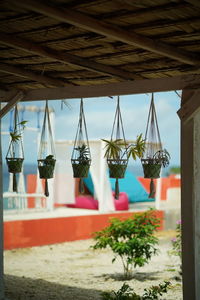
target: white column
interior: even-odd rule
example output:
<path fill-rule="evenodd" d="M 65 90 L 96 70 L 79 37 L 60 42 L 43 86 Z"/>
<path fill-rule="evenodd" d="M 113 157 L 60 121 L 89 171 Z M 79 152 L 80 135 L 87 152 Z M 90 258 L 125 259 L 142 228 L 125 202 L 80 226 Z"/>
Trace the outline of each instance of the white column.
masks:
<path fill-rule="evenodd" d="M 4 289 L 3 268 L 3 183 L 2 179 L 3 175 L 2 168 L 2 157 L 1 140 L 1 136 L 0 139 L 0 300 L 3 300 L 4 298 Z M 1 118 L 0 120 L 0 132 L 1 130 Z"/>
<path fill-rule="evenodd" d="M 182 116 L 181 123 L 181 205 L 182 227 L 182 256 L 183 278 L 183 299 L 200 300 L 200 153 L 200 113 L 199 109 L 195 109 L 195 112 L 191 111 L 192 115 L 188 113 L 187 117 Z M 192 93 L 189 91 L 183 91 L 182 100 L 182 108 L 184 108 L 185 103 L 189 103 Z M 198 101 L 200 97 L 195 97 L 194 102 Z"/>

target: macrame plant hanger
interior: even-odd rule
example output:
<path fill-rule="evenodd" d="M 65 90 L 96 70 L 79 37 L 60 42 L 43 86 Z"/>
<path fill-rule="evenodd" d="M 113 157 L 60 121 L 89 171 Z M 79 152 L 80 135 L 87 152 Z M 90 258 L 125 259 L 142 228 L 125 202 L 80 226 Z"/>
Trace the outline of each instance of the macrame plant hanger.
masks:
<path fill-rule="evenodd" d="M 79 185 L 79 191 L 82 195 L 84 192 L 84 185 L 83 178 L 89 177 L 88 176 L 89 170 L 91 163 L 91 155 L 88 138 L 87 130 L 84 111 L 83 104 L 83 99 L 81 99 L 80 104 L 80 109 L 78 126 L 77 130 L 73 149 L 71 159 L 72 166 L 73 170 L 73 174 L 74 178 L 80 178 Z"/>
<path fill-rule="evenodd" d="M 127 151 L 126 152 L 127 146 L 123 125 L 120 107 L 120 98 L 118 95 L 117 100 L 117 105 L 113 124 L 111 136 L 111 141 L 121 140 L 121 142 L 124 146 L 124 151 L 119 152 L 117 156 L 118 157 L 107 157 L 107 161 L 109 169 L 109 174 L 111 178 L 115 178 L 116 179 L 115 184 L 115 198 L 118 199 L 119 197 L 119 183 L 118 179 L 123 178 L 125 178 L 124 177 L 128 162 Z"/>
<path fill-rule="evenodd" d="M 55 165 L 56 161 L 55 156 L 55 149 L 52 132 L 51 125 L 49 111 L 48 102 L 46 99 L 46 101 L 43 124 L 41 134 L 41 138 L 39 147 L 38 158 L 38 166 L 39 174 L 41 179 L 45 179 L 45 191 L 44 193 L 47 198 L 49 195 L 48 183 L 48 179 L 53 178 Z"/>
<path fill-rule="evenodd" d="M 150 184 L 150 191 L 149 198 L 155 198 L 156 189 L 155 188 L 154 179 L 160 177 L 161 164 L 157 162 L 156 161 L 154 156 L 157 151 L 162 150 L 162 146 L 159 129 L 158 124 L 155 107 L 154 100 L 154 94 L 152 93 L 151 101 L 150 106 L 147 123 L 145 135 L 145 141 L 146 145 L 144 154 L 142 159 L 141 160 L 144 172 L 144 176 L 145 178 L 149 178 L 151 179 Z"/>
<path fill-rule="evenodd" d="M 24 158 L 24 152 L 22 140 L 22 132 L 24 128 L 23 122 L 19 123 L 19 118 L 17 105 L 16 104 L 14 111 L 13 126 L 13 130 L 14 131 L 10 132 L 11 140 L 9 146 L 8 151 L 6 155 L 6 159 L 8 167 L 8 172 L 13 174 L 13 192 L 17 192 L 17 183 L 16 174 L 21 172 L 22 170 L 22 166 Z"/>

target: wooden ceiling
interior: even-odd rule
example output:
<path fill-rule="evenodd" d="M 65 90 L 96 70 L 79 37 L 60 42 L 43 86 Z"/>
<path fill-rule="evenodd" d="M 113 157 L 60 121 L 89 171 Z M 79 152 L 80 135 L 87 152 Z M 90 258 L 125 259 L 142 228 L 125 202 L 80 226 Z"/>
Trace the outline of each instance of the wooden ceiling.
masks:
<path fill-rule="evenodd" d="M 199 79 L 200 71 L 200 0 L 176 0 L 172 1 L 164 0 L 92 0 L 64 0 L 49 1 L 27 0 L 23 1 L 15 0 L 0 1 L 0 86 L 1 94 L 12 91 L 33 92 L 37 90 L 65 87 L 75 91 L 75 88 L 97 86 L 104 86 L 126 82 L 131 83 L 155 79 L 161 79 L 163 83 L 171 78 L 182 78 L 181 76 L 194 76 Z"/>

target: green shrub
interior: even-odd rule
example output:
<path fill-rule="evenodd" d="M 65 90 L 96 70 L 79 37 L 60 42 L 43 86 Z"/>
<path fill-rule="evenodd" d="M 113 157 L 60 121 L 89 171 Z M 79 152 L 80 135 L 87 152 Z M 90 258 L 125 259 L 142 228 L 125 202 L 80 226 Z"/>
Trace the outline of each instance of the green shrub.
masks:
<path fill-rule="evenodd" d="M 162 293 L 167 293 L 167 291 L 171 283 L 166 281 L 164 281 L 164 283 L 157 286 L 151 286 L 150 288 L 146 289 L 144 289 L 144 294 L 141 296 L 135 293 L 134 291 L 128 284 L 124 283 L 120 289 L 116 292 L 112 291 L 113 292 L 103 292 L 102 295 L 103 300 L 157 300 L 161 298 L 158 298 L 164 294 Z"/>
<path fill-rule="evenodd" d="M 137 266 L 141 267 L 148 263 L 152 256 L 158 252 L 156 246 L 158 243 L 158 239 L 153 235 L 157 228 L 160 224 L 160 220 L 155 215 L 155 211 L 151 210 L 145 212 L 136 214 L 131 218 L 125 220 L 121 220 L 116 218 L 110 219 L 110 225 L 104 229 L 100 231 L 95 233 L 94 238 L 96 242 L 92 249 L 101 249 L 109 247 L 113 251 L 114 255 L 112 262 L 114 262 L 118 256 L 121 258 L 124 270 L 124 277 L 129 278 L 132 274 L 132 268 Z"/>

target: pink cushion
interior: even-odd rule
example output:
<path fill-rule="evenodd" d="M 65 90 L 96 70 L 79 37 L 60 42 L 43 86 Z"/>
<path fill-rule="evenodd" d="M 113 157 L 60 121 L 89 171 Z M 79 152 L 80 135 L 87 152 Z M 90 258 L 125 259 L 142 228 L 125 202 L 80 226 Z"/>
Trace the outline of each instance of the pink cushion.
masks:
<path fill-rule="evenodd" d="M 98 209 L 98 201 L 93 198 L 94 197 L 87 195 L 89 196 L 80 196 L 76 197 L 76 203 L 74 204 L 67 204 L 67 207 L 77 208 L 94 209 Z"/>
<path fill-rule="evenodd" d="M 94 197 L 87 195 L 89 196 L 80 196 L 76 197 L 76 203 L 74 204 L 67 204 L 67 207 L 76 208 L 80 208 L 97 210 L 98 208 L 98 201 L 93 198 Z M 125 192 L 121 192 L 119 195 L 119 199 L 115 199 L 114 196 L 114 192 L 113 194 L 115 210 L 117 211 L 124 210 L 128 210 L 129 208 L 129 203 L 127 194 Z"/>
<path fill-rule="evenodd" d="M 114 199 L 115 210 L 117 211 L 122 210 L 128 210 L 129 208 L 129 203 L 127 194 L 124 192 L 120 192 L 119 197 L 119 199 Z M 113 196 L 114 198 L 114 194 L 113 192 Z"/>

